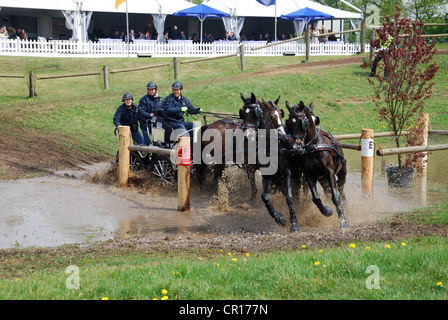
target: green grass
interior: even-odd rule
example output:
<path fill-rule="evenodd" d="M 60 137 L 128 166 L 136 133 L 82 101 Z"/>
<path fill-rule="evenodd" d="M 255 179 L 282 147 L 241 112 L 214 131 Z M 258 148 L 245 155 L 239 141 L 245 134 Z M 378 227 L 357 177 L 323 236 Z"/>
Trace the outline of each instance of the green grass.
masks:
<path fill-rule="evenodd" d="M 337 299 L 420 300 L 444 300 L 448 299 L 447 281 L 448 245 L 445 238 L 429 237 L 387 242 L 361 243 L 353 242 L 330 248 L 303 248 L 296 250 L 264 253 L 236 252 L 217 250 L 149 254 L 132 252 L 106 256 L 87 254 L 72 260 L 67 257 L 37 265 L 29 263 L 25 268 L 31 268 L 26 276 L 11 275 L 0 278 L 0 299 L 96 299 L 107 298 L 113 300 L 162 299 L 162 289 L 168 290 L 167 299 L 192 300 L 250 299 L 255 300 Z M 73 285 L 73 272 L 65 273 L 68 265 L 76 265 L 79 271 L 79 289 L 69 289 L 66 284 Z M 21 255 L 22 261 L 31 257 Z M 368 267 L 376 268 L 374 274 Z M 17 269 L 17 273 L 25 272 Z"/>

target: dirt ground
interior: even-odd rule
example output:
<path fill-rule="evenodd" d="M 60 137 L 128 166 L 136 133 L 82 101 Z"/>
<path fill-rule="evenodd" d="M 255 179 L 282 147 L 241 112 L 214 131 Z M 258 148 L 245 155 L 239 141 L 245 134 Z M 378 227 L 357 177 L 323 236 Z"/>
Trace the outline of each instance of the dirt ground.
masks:
<path fill-rule="evenodd" d="M 334 225 L 325 226 L 308 223 L 308 227 L 297 233 L 291 233 L 278 227 L 266 228 L 265 224 L 274 224 L 266 211 L 262 213 L 266 217 L 258 220 L 259 226 L 251 229 L 234 227 L 244 218 L 234 214 L 234 209 L 229 214 L 229 219 L 221 219 L 221 225 L 205 228 L 190 228 L 189 232 L 180 234 L 172 233 L 165 233 L 150 234 L 126 237 L 117 237 L 90 248 L 130 249 L 141 250 L 148 252 L 164 252 L 172 250 L 191 250 L 199 248 L 205 248 L 252 252 L 299 248 L 303 245 L 324 247 L 336 245 L 350 241 L 388 240 L 403 239 L 416 236 L 447 236 L 448 230 L 447 226 L 430 226 L 413 224 L 406 222 L 402 218 L 403 213 L 399 213 L 388 219 L 387 223 L 380 219 L 372 219 L 365 222 L 356 222 L 348 231 L 341 231 Z M 6 180 L 43 175 L 53 175 L 57 169 L 65 168 L 71 170 L 79 169 L 80 165 L 84 165 L 113 160 L 100 155 L 88 155 L 62 148 L 45 135 L 34 132 L 32 136 L 22 134 L 19 129 L 11 129 L 8 135 L 4 135 L 0 141 L 0 149 L 4 151 L 0 156 L 0 170 L 3 174 L 2 179 Z M 288 68 L 268 70 L 256 75 L 260 76 L 272 74 L 309 72 L 314 69 L 331 68 L 343 65 L 356 64 L 360 65 L 363 58 L 355 56 L 346 58 L 321 62 L 294 65 Z M 215 210 L 221 217 L 226 215 L 226 210 L 209 204 L 204 197 L 201 210 L 205 212 Z M 100 177 L 90 177 L 88 183 L 111 185 L 114 178 L 104 175 Z M 138 177 L 135 177 L 135 185 L 132 191 L 137 195 L 147 191 L 139 190 Z M 239 211 L 251 211 L 246 202 L 239 206 L 233 203 Z M 448 53 L 448 49 L 443 51 L 444 55 Z M 67 179 L 73 178 L 68 174 Z M 142 185 L 143 189 L 148 185 Z"/>

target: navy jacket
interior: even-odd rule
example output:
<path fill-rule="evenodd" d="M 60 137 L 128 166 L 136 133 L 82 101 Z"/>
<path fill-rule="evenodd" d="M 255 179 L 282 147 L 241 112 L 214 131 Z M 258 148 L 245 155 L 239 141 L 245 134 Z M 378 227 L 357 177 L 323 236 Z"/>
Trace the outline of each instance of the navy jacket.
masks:
<path fill-rule="evenodd" d="M 147 119 L 150 119 L 150 113 L 154 113 L 155 114 L 157 109 L 162 109 L 162 107 L 163 99 L 159 96 L 151 96 L 147 94 L 140 99 L 138 107 L 139 111 L 139 115 L 140 127 L 142 130 L 146 129 L 147 125 L 146 123 Z"/>
<path fill-rule="evenodd" d="M 113 118 L 113 122 L 116 127 L 120 126 L 118 125 L 130 126 L 131 133 L 134 133 L 138 131 L 138 109 L 136 105 L 132 104 L 130 110 L 125 104 L 121 104 L 117 109 L 115 114 Z"/>
<path fill-rule="evenodd" d="M 199 113 L 199 108 L 193 107 L 190 101 L 185 97 L 181 95 L 179 98 L 174 97 L 175 96 L 172 94 L 166 97 L 163 103 L 163 119 L 169 122 L 174 122 L 183 123 L 184 121 L 183 114 L 185 113 L 181 111 L 182 107 L 186 106 L 188 109 L 188 113 L 193 114 Z"/>

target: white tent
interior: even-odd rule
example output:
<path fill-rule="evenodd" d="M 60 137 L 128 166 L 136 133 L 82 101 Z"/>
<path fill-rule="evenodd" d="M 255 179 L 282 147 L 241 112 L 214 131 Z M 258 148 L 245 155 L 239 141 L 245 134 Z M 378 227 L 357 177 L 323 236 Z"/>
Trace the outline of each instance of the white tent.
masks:
<path fill-rule="evenodd" d="M 61 10 L 66 18 L 66 26 L 73 31 L 72 37 L 83 41 L 87 41 L 87 30 L 89 26 L 91 16 L 93 12 L 124 13 L 152 14 L 154 19 L 156 29 L 159 35 L 159 40 L 163 39 L 163 33 L 166 16 L 171 15 L 176 11 L 190 7 L 194 4 L 185 0 L 128 0 L 115 9 L 115 0 L 21 0 L 1 0 L 0 7 L 6 7 L 26 9 Z"/>
<path fill-rule="evenodd" d="M 350 19 L 354 27 L 357 28 L 362 18 L 362 14 L 333 8 L 308 0 L 277 0 L 276 5 L 266 6 L 254 0 L 208 0 L 206 4 L 222 11 L 230 13 L 233 18 L 233 21 L 237 21 L 239 17 L 270 17 L 274 18 L 284 14 L 288 14 L 303 8 L 308 7 L 334 16 L 334 19 Z M 238 23 L 229 24 L 229 28 L 237 34 L 241 31 L 244 19 Z M 226 31 L 231 32 L 227 29 L 227 24 L 226 26 Z M 303 26 L 298 27 L 303 30 Z M 295 28 L 298 28 L 297 23 Z"/>

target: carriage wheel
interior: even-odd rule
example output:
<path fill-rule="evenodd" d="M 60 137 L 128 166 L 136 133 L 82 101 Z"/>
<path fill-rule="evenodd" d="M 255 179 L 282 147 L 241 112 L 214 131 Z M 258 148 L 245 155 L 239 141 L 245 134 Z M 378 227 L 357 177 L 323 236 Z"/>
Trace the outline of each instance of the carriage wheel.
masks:
<path fill-rule="evenodd" d="M 131 150 L 130 155 L 130 170 L 133 172 L 138 172 L 144 169 L 144 165 L 143 158 L 136 152 L 132 152 Z"/>
<path fill-rule="evenodd" d="M 169 157 L 165 156 L 159 156 L 161 155 L 154 157 L 152 164 L 151 171 L 159 178 L 165 183 L 169 183 L 169 184 L 173 185 L 174 180 L 176 179 L 176 175 L 175 168 Z"/>
<path fill-rule="evenodd" d="M 131 150 L 130 155 L 130 171 L 133 172 L 138 172 L 144 169 L 145 167 L 144 163 L 144 159 L 136 152 L 132 152 Z M 117 150 L 116 159 L 116 163 L 120 162 L 119 161 L 119 153 Z"/>

